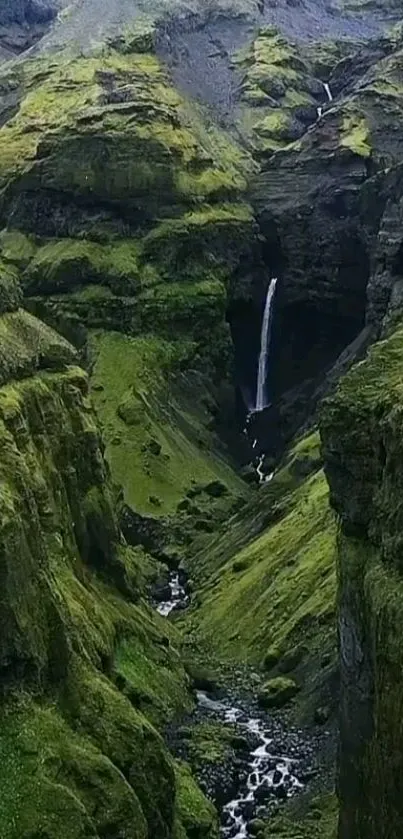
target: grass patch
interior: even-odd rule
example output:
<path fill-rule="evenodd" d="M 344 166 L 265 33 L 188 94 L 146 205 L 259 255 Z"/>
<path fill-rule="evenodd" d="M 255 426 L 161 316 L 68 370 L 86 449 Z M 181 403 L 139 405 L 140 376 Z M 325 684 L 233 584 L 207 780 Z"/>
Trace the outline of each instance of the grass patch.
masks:
<path fill-rule="evenodd" d="M 172 388 L 167 387 L 170 373 L 189 352 L 189 344 L 185 341 L 169 342 L 151 335 L 132 339 L 116 333 L 101 333 L 92 336 L 96 359 L 92 381 L 94 398 L 107 445 L 107 456 L 115 480 L 123 486 L 127 503 L 140 512 L 161 515 L 174 512 L 178 504 L 193 484 L 205 484 L 214 479 L 221 479 L 232 491 L 244 493 L 244 486 L 227 463 L 208 427 L 210 416 L 202 401 L 208 397 L 198 379 L 189 379 L 188 398 L 176 400 Z M 161 447 L 159 454 L 153 454 L 147 445 L 154 438 Z M 153 496 L 161 501 L 157 508 L 150 500 Z"/>

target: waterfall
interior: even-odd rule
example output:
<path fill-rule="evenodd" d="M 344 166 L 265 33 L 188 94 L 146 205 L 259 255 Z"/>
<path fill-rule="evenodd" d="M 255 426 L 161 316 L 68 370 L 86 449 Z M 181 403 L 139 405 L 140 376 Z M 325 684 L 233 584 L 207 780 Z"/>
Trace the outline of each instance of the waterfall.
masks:
<path fill-rule="evenodd" d="M 330 87 L 328 83 L 323 83 L 323 86 L 328 98 L 328 101 L 331 102 L 333 101 L 333 96 L 331 92 Z"/>
<path fill-rule="evenodd" d="M 261 332 L 261 346 L 259 360 L 256 401 L 256 411 L 262 411 L 266 406 L 266 390 L 267 368 L 270 340 L 272 307 L 277 280 L 275 277 L 270 282 L 267 294 Z"/>

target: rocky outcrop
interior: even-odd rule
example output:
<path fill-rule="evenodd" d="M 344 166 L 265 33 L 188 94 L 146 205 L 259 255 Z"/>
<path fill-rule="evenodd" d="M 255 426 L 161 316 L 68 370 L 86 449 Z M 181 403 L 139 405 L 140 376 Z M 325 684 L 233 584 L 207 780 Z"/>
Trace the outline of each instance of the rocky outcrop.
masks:
<path fill-rule="evenodd" d="M 251 135 L 255 156 L 263 159 L 302 136 L 308 127 L 316 121 L 318 111 L 328 100 L 322 81 L 315 74 L 316 67 L 313 61 L 314 52 L 290 42 L 274 26 L 262 28 L 250 48 L 241 51 L 235 65 L 242 76 L 240 92 L 241 116 L 240 123 L 243 130 Z"/>
<path fill-rule="evenodd" d="M 0 61 L 4 60 L 22 52 L 30 47 L 44 35 L 50 24 L 54 20 L 61 5 L 57 0 L 6 0 L 2 4 L 0 10 Z"/>
<path fill-rule="evenodd" d="M 401 367 L 403 356 L 403 336 L 401 326 L 394 334 L 371 349 L 366 360 L 360 364 L 341 382 L 335 395 L 323 407 L 321 429 L 326 472 L 330 486 L 330 499 L 340 518 L 341 530 L 339 541 L 339 630 L 341 677 L 341 746 L 338 784 L 341 808 L 339 833 L 340 839 L 371 839 L 375 837 L 398 839 L 403 829 L 401 778 L 402 735 L 400 710 L 402 699 L 401 621 L 403 590 L 401 575 L 401 471 L 402 445 L 400 419 L 402 409 L 401 386 Z"/>

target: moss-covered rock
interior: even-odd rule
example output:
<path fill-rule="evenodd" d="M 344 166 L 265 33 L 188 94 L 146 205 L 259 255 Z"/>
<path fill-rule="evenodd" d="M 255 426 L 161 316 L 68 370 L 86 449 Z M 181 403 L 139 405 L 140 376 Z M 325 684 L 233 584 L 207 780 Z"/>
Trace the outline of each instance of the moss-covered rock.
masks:
<path fill-rule="evenodd" d="M 257 153 L 261 155 L 270 154 L 302 136 L 308 125 L 314 123 L 317 117 L 318 106 L 325 103 L 326 97 L 323 85 L 316 76 L 313 58 L 315 53 L 291 42 L 273 26 L 262 27 L 250 47 L 241 51 L 236 60 L 237 67 L 244 73 L 241 90 L 242 98 L 242 119 L 243 129 L 250 133 Z"/>
<path fill-rule="evenodd" d="M 178 789 L 177 808 L 178 816 L 189 839 L 204 839 L 204 837 L 211 837 L 211 839 L 218 839 L 219 834 L 218 825 L 213 805 L 201 794 L 192 777 L 190 770 L 184 762 L 177 762 L 176 775 Z"/>
<path fill-rule="evenodd" d="M 258 694 L 258 701 L 260 706 L 264 708 L 280 708 L 289 703 L 297 694 L 300 688 L 294 680 L 286 677 L 278 676 L 266 682 Z"/>
<path fill-rule="evenodd" d="M 266 670 L 270 670 L 274 668 L 278 663 L 281 657 L 281 653 L 279 649 L 275 647 L 271 647 L 267 652 L 264 657 L 263 663 Z"/>
<path fill-rule="evenodd" d="M 22 301 L 22 292 L 19 281 L 18 273 L 10 266 L 6 263 L 2 261 L 0 263 L 0 314 L 4 314 L 6 312 L 14 311 L 18 308 Z"/>
<path fill-rule="evenodd" d="M 281 813 L 270 820 L 263 835 L 267 839 L 274 835 L 280 839 L 336 839 L 337 833 L 337 798 L 332 792 L 327 792 L 313 798 L 309 796 L 302 796 L 288 802 Z"/>

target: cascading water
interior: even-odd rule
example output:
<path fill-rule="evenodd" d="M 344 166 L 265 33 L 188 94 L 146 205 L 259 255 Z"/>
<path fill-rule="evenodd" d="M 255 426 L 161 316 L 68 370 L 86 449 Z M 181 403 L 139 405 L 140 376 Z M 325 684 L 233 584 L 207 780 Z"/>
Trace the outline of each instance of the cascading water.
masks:
<path fill-rule="evenodd" d="M 271 329 L 272 309 L 277 281 L 277 278 L 273 278 L 270 282 L 267 294 L 261 332 L 261 345 L 259 361 L 257 385 L 256 404 L 255 411 L 261 411 L 265 408 L 267 403 L 266 394 L 267 369 L 269 350 Z"/>
<path fill-rule="evenodd" d="M 331 92 L 330 87 L 328 83 L 323 83 L 323 86 L 328 98 L 328 101 L 331 102 L 333 101 L 333 96 Z"/>

